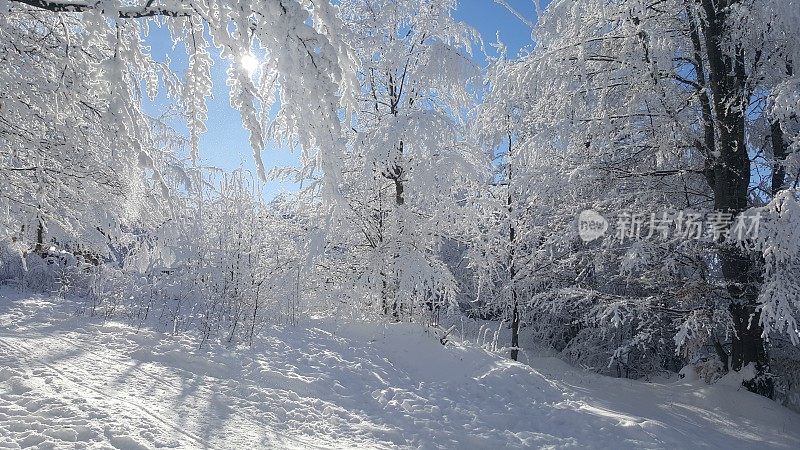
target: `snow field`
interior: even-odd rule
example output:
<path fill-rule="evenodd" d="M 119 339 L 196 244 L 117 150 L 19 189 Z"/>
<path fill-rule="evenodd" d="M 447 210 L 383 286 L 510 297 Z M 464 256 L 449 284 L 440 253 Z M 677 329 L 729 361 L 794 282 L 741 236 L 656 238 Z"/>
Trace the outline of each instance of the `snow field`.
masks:
<path fill-rule="evenodd" d="M 800 416 L 770 401 L 727 385 L 707 386 L 698 382 L 648 383 L 603 377 L 580 371 L 554 358 L 533 358 L 529 367 L 469 345 L 449 343 L 444 347 L 421 327 L 405 324 L 389 325 L 351 324 L 314 320 L 295 328 L 269 328 L 252 348 L 208 345 L 200 350 L 192 336 L 175 337 L 110 322 L 106 324 L 73 315 L 75 305 L 65 300 L 0 291 L 0 448 L 107 449 L 200 448 L 230 449 L 282 448 L 800 448 Z"/>

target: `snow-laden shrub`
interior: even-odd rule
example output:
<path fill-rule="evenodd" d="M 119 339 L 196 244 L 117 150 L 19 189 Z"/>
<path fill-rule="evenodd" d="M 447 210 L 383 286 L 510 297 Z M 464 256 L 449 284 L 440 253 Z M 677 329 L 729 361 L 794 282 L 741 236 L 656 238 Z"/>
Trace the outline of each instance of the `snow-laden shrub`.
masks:
<path fill-rule="evenodd" d="M 85 261 L 83 257 L 64 250 L 59 250 L 54 246 L 41 253 L 31 252 L 26 253 L 24 270 L 19 279 L 23 287 L 32 291 L 53 293 L 63 296 L 73 294 L 79 296 L 85 295 L 88 289 L 91 273 L 94 269 L 94 265 Z"/>
<path fill-rule="evenodd" d="M 800 351 L 796 346 L 790 345 L 785 341 L 779 340 L 772 343 L 772 351 L 770 357 L 770 370 L 773 376 L 775 387 L 775 399 L 782 404 L 800 413 Z"/>
<path fill-rule="evenodd" d="M 0 283 L 16 282 L 21 279 L 26 269 L 25 258 L 26 247 L 17 240 L 10 238 L 0 239 Z"/>

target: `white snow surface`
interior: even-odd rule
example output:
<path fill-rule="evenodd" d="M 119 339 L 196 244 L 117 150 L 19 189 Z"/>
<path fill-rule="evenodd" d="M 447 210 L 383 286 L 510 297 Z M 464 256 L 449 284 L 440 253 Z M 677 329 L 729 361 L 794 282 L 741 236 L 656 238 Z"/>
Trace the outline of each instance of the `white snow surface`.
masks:
<path fill-rule="evenodd" d="M 299 327 L 267 328 L 252 347 L 198 346 L 194 336 L 176 337 L 120 324 L 77 317 L 72 301 L 1 290 L 0 295 L 0 448 L 79 448 L 115 449 L 186 448 L 246 449 L 263 448 L 716 448 L 800 448 L 800 416 L 773 402 L 729 385 L 708 386 L 701 382 L 649 383 L 604 377 L 578 370 L 554 358 L 531 358 L 530 366 L 513 362 L 474 346 L 452 343 L 443 346 L 421 327 L 406 324 L 380 325 L 310 321 Z"/>

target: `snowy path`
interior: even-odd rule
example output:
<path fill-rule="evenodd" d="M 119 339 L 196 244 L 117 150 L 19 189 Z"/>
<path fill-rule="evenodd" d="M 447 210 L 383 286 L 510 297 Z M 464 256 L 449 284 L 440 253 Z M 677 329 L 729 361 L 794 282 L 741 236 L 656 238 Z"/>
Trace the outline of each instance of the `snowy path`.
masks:
<path fill-rule="evenodd" d="M 800 417 L 765 399 L 729 387 L 680 384 L 649 384 L 601 377 L 577 371 L 556 360 L 544 358 L 533 361 L 533 368 L 509 362 L 476 348 L 453 346 L 446 348 L 411 326 L 372 327 L 367 325 L 342 327 L 319 322 L 305 328 L 278 330 L 257 342 L 253 350 L 218 348 L 198 350 L 189 338 L 175 338 L 114 324 L 100 324 L 72 316 L 69 303 L 35 296 L 20 296 L 4 289 L 0 294 L 0 448 L 221 448 L 458 448 L 537 447 L 614 448 L 800 448 Z"/>

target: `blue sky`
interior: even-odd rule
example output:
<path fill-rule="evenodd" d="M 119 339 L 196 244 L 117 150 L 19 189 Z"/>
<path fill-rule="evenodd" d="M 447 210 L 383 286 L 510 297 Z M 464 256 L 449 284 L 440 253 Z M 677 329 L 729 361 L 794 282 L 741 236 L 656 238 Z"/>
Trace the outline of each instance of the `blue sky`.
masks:
<path fill-rule="evenodd" d="M 255 172 L 251 148 L 249 144 L 247 132 L 242 128 L 239 113 L 230 107 L 226 81 L 227 62 L 221 61 L 215 64 L 213 73 L 214 83 L 213 98 L 209 99 L 208 132 L 203 135 L 200 144 L 200 155 L 202 164 L 221 168 L 227 170 L 232 170 L 242 166 Z M 531 43 L 530 29 L 502 6 L 491 0 L 461 0 L 456 17 L 476 29 L 483 38 L 487 51 L 492 56 L 494 49 L 488 44 L 495 43 L 497 34 L 512 54 L 516 54 L 523 47 Z M 269 145 L 262 155 L 266 168 L 297 164 L 297 158 L 290 150 Z M 162 30 L 156 30 L 151 36 L 154 54 L 158 59 L 171 52 L 167 44 L 166 33 Z M 507 0 L 509 4 L 532 20 L 536 18 L 532 0 Z M 274 197 L 278 192 L 295 189 L 291 183 L 280 183 L 271 180 L 264 188 L 264 197 L 269 198 Z M 485 56 L 476 53 L 476 60 L 485 65 Z M 172 67 L 178 71 L 182 68 Z"/>

